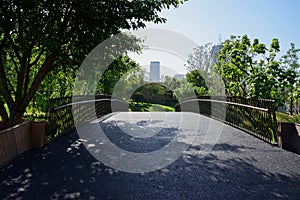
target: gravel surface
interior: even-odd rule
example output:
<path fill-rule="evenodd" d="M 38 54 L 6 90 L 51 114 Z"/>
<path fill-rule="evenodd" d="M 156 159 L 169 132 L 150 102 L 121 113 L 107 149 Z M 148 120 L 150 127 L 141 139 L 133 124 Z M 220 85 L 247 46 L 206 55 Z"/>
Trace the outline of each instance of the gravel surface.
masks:
<path fill-rule="evenodd" d="M 147 154 L 158 151 L 162 148 L 171 144 L 174 139 L 178 142 L 178 149 L 188 146 L 179 158 L 164 168 L 150 172 L 130 173 L 114 169 L 104 164 L 91 155 L 83 143 L 87 141 L 78 135 L 75 131 L 67 134 L 42 148 L 28 151 L 0 169 L 0 199 L 300 199 L 300 156 L 270 145 L 246 133 L 206 117 L 191 113 L 116 113 L 116 114 L 93 124 L 100 124 L 108 139 L 121 149 L 138 154 Z M 141 161 L 137 159 L 136 164 L 130 163 L 134 166 L 139 166 Z M 146 156 L 144 166 L 156 164 L 146 162 Z M 197 137 L 196 142 L 189 139 Z M 95 152 L 95 147 L 89 150 Z M 89 138 L 91 143 L 94 138 Z M 172 152 L 166 155 L 172 156 Z M 120 159 L 115 157 L 116 162 Z"/>

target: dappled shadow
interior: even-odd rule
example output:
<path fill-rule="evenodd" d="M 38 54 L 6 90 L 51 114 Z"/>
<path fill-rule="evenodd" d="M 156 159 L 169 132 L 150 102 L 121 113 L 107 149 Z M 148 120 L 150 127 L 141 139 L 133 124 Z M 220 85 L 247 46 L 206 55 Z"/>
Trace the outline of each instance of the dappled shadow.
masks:
<path fill-rule="evenodd" d="M 188 151 L 172 164 L 165 168 L 157 171 L 139 174 L 120 172 L 102 164 L 89 154 L 75 131 L 62 137 L 41 149 L 31 150 L 23 154 L 5 167 L 1 169 L 0 184 L 0 199 L 88 199 L 299 199 L 300 172 L 298 168 L 300 163 L 300 157 L 296 155 L 270 146 L 248 135 L 241 137 L 251 140 L 252 147 L 233 142 L 224 143 L 222 138 L 208 155 L 204 157 L 194 152 L 201 152 L 201 146 L 191 146 Z M 163 136 L 163 131 L 152 137 L 159 141 Z M 131 136 L 122 135 L 122 141 L 130 142 Z M 230 129 L 239 134 L 246 134 L 231 128 L 224 131 L 224 138 Z M 152 144 L 150 140 L 140 140 L 140 144 Z M 105 128 L 110 123 L 104 122 L 100 124 Z M 140 148 L 132 148 L 131 151 L 144 150 Z M 109 129 L 108 135 L 116 132 Z M 265 152 L 258 151 L 260 148 L 268 150 Z M 172 133 L 168 139 L 173 138 Z M 118 141 L 113 141 L 120 145 Z M 129 146 L 135 144 L 131 142 Z M 117 134 L 125 134 L 121 132 Z"/>
<path fill-rule="evenodd" d="M 256 148 L 248 147 L 243 145 L 239 146 L 241 145 L 232 145 L 225 143 L 217 143 L 219 144 L 215 144 L 213 150 L 216 151 L 228 151 L 237 152 L 235 153 L 243 152 L 243 150 L 248 149 L 254 149 Z"/>
<path fill-rule="evenodd" d="M 137 137 L 130 135 L 125 132 L 119 127 L 115 126 L 115 122 L 102 122 L 101 127 L 105 130 L 113 130 L 113 134 L 110 132 L 106 132 L 106 135 L 111 142 L 121 148 L 127 151 L 139 153 L 145 153 L 155 151 L 160 149 L 169 144 L 171 140 L 175 138 L 177 131 L 178 133 L 178 128 L 172 128 L 156 127 L 152 129 L 146 125 L 158 123 L 161 120 L 157 120 L 149 122 L 145 120 L 137 122 L 138 127 L 130 128 L 130 131 L 138 131 L 137 135 L 138 134 L 142 134 L 147 131 L 149 132 L 153 131 L 152 136 L 144 138 Z M 132 127 L 132 124 L 125 121 L 118 121 L 118 123 L 121 123 L 123 127 Z"/>

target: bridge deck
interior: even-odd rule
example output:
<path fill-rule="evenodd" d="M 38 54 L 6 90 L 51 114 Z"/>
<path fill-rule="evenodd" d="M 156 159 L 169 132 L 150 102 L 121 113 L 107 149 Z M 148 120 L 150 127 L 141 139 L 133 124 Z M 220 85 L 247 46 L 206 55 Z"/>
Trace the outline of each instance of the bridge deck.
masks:
<path fill-rule="evenodd" d="M 205 144 L 193 144 L 180 158 L 167 167 L 157 171 L 142 173 L 128 173 L 115 170 L 102 164 L 98 161 L 87 151 L 77 133 L 73 132 L 62 137 L 41 149 L 32 150 L 25 153 L 0 170 L 0 199 L 53 199 L 300 199 L 300 156 L 272 146 L 248 134 L 224 124 L 223 129 L 214 147 L 205 157 L 201 154 L 202 148 Z M 180 124 L 182 116 L 177 113 L 170 113 L 166 114 L 158 113 L 151 116 L 147 113 L 130 113 L 130 117 L 124 113 L 118 113 L 100 123 L 110 140 L 122 148 L 132 152 L 149 152 L 157 150 L 164 146 L 178 134 L 203 134 L 203 130 L 215 130 L 221 123 L 199 115 L 188 113 L 184 115 L 184 123 Z M 199 122 L 199 130 L 195 129 L 197 122 Z M 130 131 L 131 137 L 123 133 Z M 178 139 L 182 142 L 191 142 L 188 140 Z M 145 137 L 152 136 L 150 140 Z"/>

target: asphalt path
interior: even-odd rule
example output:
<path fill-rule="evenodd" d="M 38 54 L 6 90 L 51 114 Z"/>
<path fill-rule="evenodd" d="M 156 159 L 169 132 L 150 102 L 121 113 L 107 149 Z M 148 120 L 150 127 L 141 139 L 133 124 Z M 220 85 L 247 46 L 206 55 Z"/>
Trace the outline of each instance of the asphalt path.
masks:
<path fill-rule="evenodd" d="M 201 115 L 190 113 L 116 113 L 100 120 L 91 123 L 65 135 L 42 148 L 28 151 L 0 169 L 0 199 L 300 199 L 300 156 L 270 145 L 242 131 Z"/>

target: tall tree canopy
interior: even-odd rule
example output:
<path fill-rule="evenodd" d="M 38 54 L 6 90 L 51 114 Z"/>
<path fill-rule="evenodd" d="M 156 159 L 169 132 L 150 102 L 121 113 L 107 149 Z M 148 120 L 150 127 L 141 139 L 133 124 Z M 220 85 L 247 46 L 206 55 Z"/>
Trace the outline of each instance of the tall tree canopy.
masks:
<path fill-rule="evenodd" d="M 165 18 L 159 16 L 159 12 L 163 9 L 172 7 L 177 7 L 187 0 L 92 0 L 74 1 L 66 0 L 61 2 L 50 0 L 2 0 L 0 7 L 0 111 L 3 122 L 8 123 L 15 123 L 19 122 L 27 106 L 36 93 L 41 83 L 49 73 L 55 69 L 63 70 L 68 67 L 75 67 L 79 66 L 87 54 L 98 44 L 112 35 L 119 33 L 123 30 L 128 29 L 136 29 L 145 27 L 145 22 L 153 21 L 155 23 L 166 22 Z M 8 107 L 8 113 L 4 107 L 5 103 Z"/>
<path fill-rule="evenodd" d="M 218 52 L 222 47 L 222 45 L 214 45 L 211 43 L 206 43 L 208 44 L 198 46 L 198 47 L 194 48 L 193 53 L 189 55 L 187 61 L 188 65 L 187 67 L 188 73 L 186 77 L 188 82 L 192 83 L 193 86 L 197 95 L 211 94 L 212 95 L 224 95 L 224 87 L 220 78 L 215 71 L 214 65 L 217 61 L 217 56 Z"/>
<path fill-rule="evenodd" d="M 206 71 L 204 72 L 211 71 L 212 71 L 211 66 L 212 68 L 212 47 L 213 47 L 211 43 L 206 43 L 208 44 L 197 46 L 199 47 L 194 48 L 194 49 L 193 53 L 188 56 L 188 61 L 187 59 L 188 64 L 187 69 L 188 71 L 192 71 L 196 69 L 199 70 Z"/>
<path fill-rule="evenodd" d="M 295 99 L 299 99 L 300 94 L 299 81 L 299 70 L 300 66 L 299 61 L 298 52 L 300 52 L 300 49 L 295 47 L 295 43 L 291 43 L 289 48 L 286 53 L 286 54 L 281 57 L 281 62 L 283 67 L 286 72 L 286 77 L 282 80 L 283 82 L 282 95 L 285 101 L 289 100 L 290 108 L 290 114 L 293 115 L 294 105 L 294 101 Z"/>
<path fill-rule="evenodd" d="M 280 66 L 280 62 L 276 60 L 276 56 L 280 49 L 279 43 L 278 39 L 273 39 L 268 49 L 264 43 L 260 43 L 258 39 L 255 39 L 251 42 L 247 35 L 241 36 L 230 36 L 232 37 L 223 43 L 223 47 L 220 51 L 218 57 L 219 63 L 217 63 L 216 67 L 225 84 L 226 91 L 228 95 L 245 96 L 257 97 L 270 99 L 275 98 L 280 86 L 280 78 L 282 78 L 283 74 L 282 68 Z"/>
<path fill-rule="evenodd" d="M 274 38 L 268 48 L 264 43 L 260 43 L 258 39 L 250 40 L 247 35 L 241 36 L 231 36 L 231 38 L 223 42 L 223 47 L 220 51 L 218 56 L 219 62 L 215 67 L 225 83 L 226 91 L 228 95 L 245 96 L 260 98 L 272 99 L 276 100 L 277 105 L 281 105 L 289 99 L 290 100 L 291 112 L 292 110 L 294 98 L 299 96 L 299 93 L 296 88 L 297 83 L 299 83 L 297 70 L 299 69 L 298 57 L 297 54 L 300 50 L 295 48 L 295 45 L 292 43 L 290 48 L 285 55 L 282 56 L 281 59 L 277 59 L 277 55 L 280 50 L 279 39 Z"/>
<path fill-rule="evenodd" d="M 208 88 L 206 84 L 206 80 L 203 77 L 200 71 L 200 70 L 195 69 L 186 74 L 186 79 L 194 88 L 196 96 L 197 95 L 201 95 L 208 94 Z"/>

